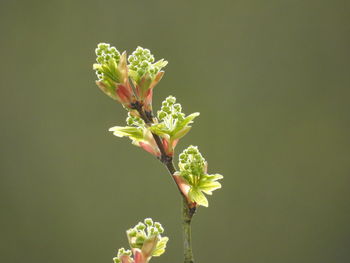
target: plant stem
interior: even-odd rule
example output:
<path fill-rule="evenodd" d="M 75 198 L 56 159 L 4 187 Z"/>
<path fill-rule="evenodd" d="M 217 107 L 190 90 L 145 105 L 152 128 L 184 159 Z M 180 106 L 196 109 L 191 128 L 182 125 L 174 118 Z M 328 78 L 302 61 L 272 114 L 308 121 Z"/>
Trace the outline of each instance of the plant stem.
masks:
<path fill-rule="evenodd" d="M 184 193 L 183 193 L 175 179 L 175 177 L 176 169 L 174 165 L 172 156 L 168 156 L 166 153 L 164 146 L 160 137 L 156 134 L 152 133 L 152 135 L 160 151 L 161 155 L 159 159 L 166 167 L 168 171 L 175 183 L 181 195 L 186 199 Z M 152 116 L 152 112 L 147 114 L 144 110 L 143 111 L 142 104 L 138 103 L 135 104 L 135 109 L 137 110 L 141 117 L 147 125 L 152 125 L 153 121 L 152 117 L 148 116 Z"/>
<path fill-rule="evenodd" d="M 184 253 L 184 263 L 194 263 L 192 248 L 191 229 L 191 223 L 193 215 L 193 213 L 189 207 L 188 206 L 187 201 L 184 197 L 183 199 L 182 206 L 182 225 L 183 233 Z"/>
<path fill-rule="evenodd" d="M 154 139 L 161 153 L 161 157 L 159 159 L 166 167 L 169 173 L 172 177 L 179 191 L 182 196 L 182 227 L 183 231 L 184 253 L 184 263 L 194 263 L 192 248 L 191 231 L 191 224 L 192 218 L 196 210 L 196 206 L 191 207 L 187 200 L 186 196 L 182 191 L 175 178 L 176 169 L 173 162 L 172 156 L 167 155 L 163 144 L 161 139 L 157 134 L 152 133 Z M 141 104 L 137 104 L 135 108 L 139 113 L 141 117 L 147 125 L 150 125 L 154 122 L 150 116 L 153 114 L 146 114 L 142 108 Z"/>

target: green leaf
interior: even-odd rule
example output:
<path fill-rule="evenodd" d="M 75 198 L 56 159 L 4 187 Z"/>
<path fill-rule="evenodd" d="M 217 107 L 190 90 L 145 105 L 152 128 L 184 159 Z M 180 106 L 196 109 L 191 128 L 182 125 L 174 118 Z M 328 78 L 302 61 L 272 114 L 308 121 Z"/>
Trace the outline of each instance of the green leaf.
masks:
<path fill-rule="evenodd" d="M 145 73 L 145 74 L 142 78 L 137 81 L 139 82 L 135 84 L 138 85 L 140 93 L 140 95 L 143 99 L 145 97 L 148 90 L 152 82 L 152 79 L 149 73 Z"/>
<path fill-rule="evenodd" d="M 186 126 L 186 125 L 191 123 L 193 120 L 195 118 L 201 114 L 198 112 L 194 112 L 196 113 L 193 113 L 187 116 L 181 124 L 182 126 Z"/>
<path fill-rule="evenodd" d="M 180 130 L 175 133 L 174 134 L 172 137 L 173 140 L 182 138 L 183 137 L 189 132 L 192 127 L 188 126 Z"/>
<path fill-rule="evenodd" d="M 112 87 L 107 83 L 104 82 L 106 81 L 96 81 L 97 86 L 107 95 L 113 99 L 116 100 L 118 100 L 118 97 L 114 91 L 113 87 Z"/>
<path fill-rule="evenodd" d="M 169 131 L 168 131 L 163 123 L 158 123 L 160 124 L 155 124 L 153 125 L 148 129 L 152 130 L 150 131 L 158 135 L 163 137 L 164 136 L 169 136 Z"/>
<path fill-rule="evenodd" d="M 156 248 L 158 241 L 158 236 L 154 236 L 150 238 L 145 240 L 142 247 L 142 254 L 147 258 L 151 256 Z"/>
<path fill-rule="evenodd" d="M 203 206 L 208 207 L 208 201 L 204 194 L 199 190 L 195 188 L 191 188 L 189 192 L 189 198 L 193 201 L 197 203 L 198 205 L 202 205 Z"/>
<path fill-rule="evenodd" d="M 169 239 L 168 237 L 162 237 L 160 241 L 157 244 L 156 248 L 153 253 L 153 256 L 157 256 L 155 257 L 162 255 L 165 251 L 166 245 Z"/>
<path fill-rule="evenodd" d="M 102 64 L 100 68 L 101 72 L 103 73 L 106 78 L 114 82 L 119 82 L 119 75 L 116 69 L 117 66 L 115 61 L 111 59 L 106 64 Z"/>
<path fill-rule="evenodd" d="M 223 176 L 220 174 L 214 174 L 210 175 L 206 175 L 207 180 L 215 181 L 221 179 L 223 179 Z"/>
<path fill-rule="evenodd" d="M 211 194 L 211 192 L 217 189 L 220 189 L 221 188 L 221 184 L 219 182 L 213 181 L 203 181 L 205 182 L 201 182 L 198 187 L 201 191 L 210 192 L 209 194 Z"/>
<path fill-rule="evenodd" d="M 134 86 L 137 82 L 138 84 L 139 78 L 137 71 L 136 71 L 129 69 L 129 77 L 133 80 Z"/>
<path fill-rule="evenodd" d="M 115 136 L 122 137 L 126 136 L 136 140 L 142 140 L 144 136 L 143 135 L 143 131 L 140 129 L 136 127 L 130 127 L 128 126 L 124 127 L 116 126 L 111 128 L 110 127 L 109 131 L 112 131 Z"/>
<path fill-rule="evenodd" d="M 94 65 L 93 63 L 93 70 L 97 70 L 101 71 L 101 66 L 102 68 L 101 64 L 99 64 L 95 63 Z"/>
<path fill-rule="evenodd" d="M 182 120 L 178 122 L 176 129 L 177 130 L 181 129 L 191 123 L 192 123 L 193 119 L 197 118 L 196 117 L 200 115 L 200 113 L 198 112 L 194 113 L 193 113 L 189 115 Z"/>
<path fill-rule="evenodd" d="M 160 68 L 160 69 L 164 67 L 168 64 L 168 61 L 167 61 L 163 59 L 160 60 L 153 64 L 155 66 Z"/>

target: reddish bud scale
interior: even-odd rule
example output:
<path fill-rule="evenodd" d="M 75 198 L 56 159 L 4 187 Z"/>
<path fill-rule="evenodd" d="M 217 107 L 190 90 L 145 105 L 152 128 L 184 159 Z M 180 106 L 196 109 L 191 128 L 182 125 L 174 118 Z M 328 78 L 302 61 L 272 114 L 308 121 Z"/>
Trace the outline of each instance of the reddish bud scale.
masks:
<path fill-rule="evenodd" d="M 140 142 L 139 143 L 140 147 L 142 148 L 153 155 L 157 157 L 160 157 L 161 154 L 158 148 L 159 147 L 154 147 L 154 146 L 148 143 Z"/>
<path fill-rule="evenodd" d="M 179 140 L 180 139 L 173 140 L 173 141 L 166 138 L 162 138 L 164 139 L 162 140 L 164 148 L 168 156 L 173 156 L 174 152 L 174 150 Z"/>
<path fill-rule="evenodd" d="M 124 255 L 120 258 L 121 262 L 122 263 L 137 263 L 135 262 L 127 255 Z"/>
<path fill-rule="evenodd" d="M 178 174 L 174 174 L 173 177 L 181 192 L 186 199 L 188 204 L 190 208 L 196 207 L 196 203 L 190 200 L 188 193 L 189 193 L 190 187 L 182 176 Z"/>
<path fill-rule="evenodd" d="M 133 249 L 134 257 L 134 263 L 147 263 L 147 261 L 144 257 L 139 249 Z"/>
<path fill-rule="evenodd" d="M 129 83 L 128 82 L 125 84 L 117 84 L 116 93 L 118 97 L 118 100 L 124 105 L 130 108 L 131 107 L 130 104 L 135 101 L 135 97 L 133 93 L 132 89 Z"/>
<path fill-rule="evenodd" d="M 149 112 L 153 111 L 152 110 L 152 101 L 153 93 L 153 89 L 149 89 L 146 94 L 144 101 L 144 109 Z"/>

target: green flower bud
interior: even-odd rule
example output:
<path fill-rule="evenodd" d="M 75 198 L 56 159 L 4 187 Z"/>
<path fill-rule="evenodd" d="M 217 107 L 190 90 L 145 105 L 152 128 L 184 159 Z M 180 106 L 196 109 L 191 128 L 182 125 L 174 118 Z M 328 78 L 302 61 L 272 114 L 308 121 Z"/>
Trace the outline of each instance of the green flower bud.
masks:
<path fill-rule="evenodd" d="M 158 117 L 160 120 L 164 119 L 167 115 L 167 113 L 163 111 L 159 111 L 158 113 Z"/>
<path fill-rule="evenodd" d="M 182 108 L 180 104 L 179 103 L 175 103 L 177 104 L 173 104 L 175 105 L 173 106 L 176 112 L 181 112 L 182 110 Z"/>
<path fill-rule="evenodd" d="M 146 226 L 141 222 L 139 222 L 135 227 L 137 230 L 142 231 L 146 229 Z"/>
<path fill-rule="evenodd" d="M 168 96 L 166 99 L 166 102 L 170 104 L 171 105 L 172 105 L 176 102 L 176 98 L 172 96 Z"/>
<path fill-rule="evenodd" d="M 145 124 L 143 120 L 139 117 L 135 116 L 133 116 L 129 111 L 128 116 L 126 120 L 127 125 L 130 126 L 140 127 L 141 125 L 141 127 Z"/>
<path fill-rule="evenodd" d="M 149 62 L 147 61 L 143 61 L 141 65 L 142 68 L 147 68 L 149 66 Z"/>
<path fill-rule="evenodd" d="M 129 117 L 126 119 L 127 125 L 132 126 L 134 122 L 135 121 L 131 118 Z"/>
<path fill-rule="evenodd" d="M 143 244 L 145 240 L 146 239 L 142 236 L 137 236 L 135 243 L 134 242 L 135 247 L 142 247 Z"/>
<path fill-rule="evenodd" d="M 170 107 L 169 106 L 166 106 L 162 107 L 162 110 L 168 114 L 172 113 L 171 112 Z"/>
<path fill-rule="evenodd" d="M 159 233 L 163 233 L 164 231 L 163 227 L 162 226 L 159 222 L 155 222 L 154 225 L 157 229 Z"/>
<path fill-rule="evenodd" d="M 153 220 L 150 218 L 146 218 L 144 221 L 147 226 L 152 226 L 153 224 Z"/>
<path fill-rule="evenodd" d="M 127 231 L 127 235 L 130 237 L 136 237 L 137 233 L 137 230 L 135 229 L 130 229 Z"/>

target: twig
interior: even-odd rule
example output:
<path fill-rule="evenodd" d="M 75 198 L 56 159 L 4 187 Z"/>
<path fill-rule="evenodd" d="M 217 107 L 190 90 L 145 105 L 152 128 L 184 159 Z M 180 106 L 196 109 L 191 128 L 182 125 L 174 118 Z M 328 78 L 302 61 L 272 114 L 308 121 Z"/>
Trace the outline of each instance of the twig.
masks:
<path fill-rule="evenodd" d="M 166 167 L 169 173 L 172 177 L 179 191 L 182 196 L 182 227 L 183 231 L 184 253 L 184 263 L 194 263 L 192 248 L 191 229 L 191 223 L 193 215 L 195 214 L 196 208 L 195 206 L 193 207 L 189 204 L 185 195 L 182 191 L 179 185 L 175 179 L 175 174 L 177 170 L 174 165 L 172 156 L 167 155 L 163 144 L 161 138 L 156 134 L 152 133 L 154 139 L 158 147 L 161 154 L 160 160 Z M 153 124 L 153 120 L 150 113 L 148 114 L 144 111 L 140 103 L 136 103 L 135 108 L 138 112 L 140 116 L 148 126 Z"/>

